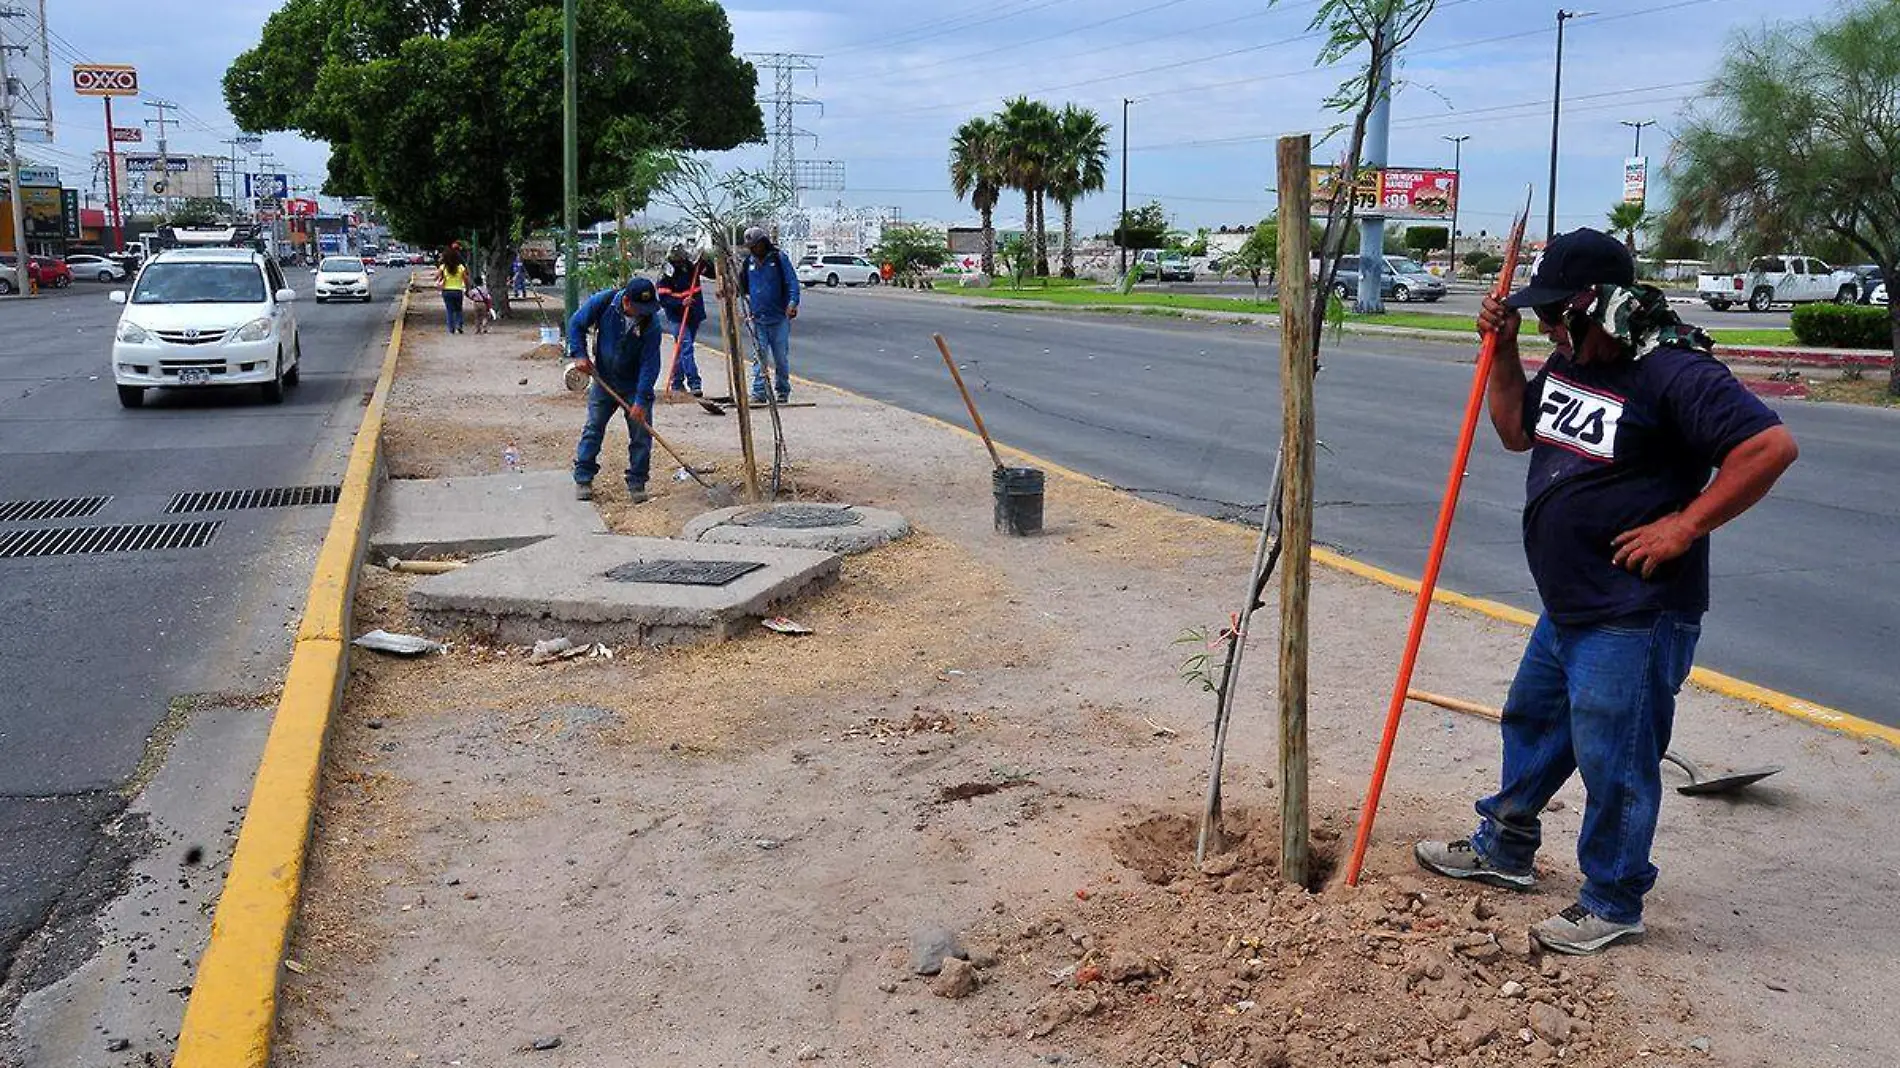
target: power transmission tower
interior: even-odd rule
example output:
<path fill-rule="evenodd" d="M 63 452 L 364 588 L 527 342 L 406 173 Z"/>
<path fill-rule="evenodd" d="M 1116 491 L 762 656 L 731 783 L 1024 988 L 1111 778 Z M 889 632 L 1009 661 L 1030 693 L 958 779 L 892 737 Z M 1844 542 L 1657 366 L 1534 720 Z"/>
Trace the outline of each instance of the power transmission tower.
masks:
<path fill-rule="evenodd" d="M 772 149 L 771 177 L 794 196 L 794 206 L 780 222 L 780 241 L 806 239 L 811 225 L 799 195 L 808 190 L 840 190 L 844 189 L 844 163 L 836 160 L 798 160 L 796 146 L 798 138 L 810 138 L 816 147 L 817 135 L 796 125 L 795 114 L 800 107 L 823 109 L 823 102 L 796 92 L 793 79 L 803 70 L 815 73 L 821 56 L 797 53 L 747 53 L 747 58 L 772 77 L 773 91 L 759 101 L 771 109 L 773 121 L 766 137 Z"/>

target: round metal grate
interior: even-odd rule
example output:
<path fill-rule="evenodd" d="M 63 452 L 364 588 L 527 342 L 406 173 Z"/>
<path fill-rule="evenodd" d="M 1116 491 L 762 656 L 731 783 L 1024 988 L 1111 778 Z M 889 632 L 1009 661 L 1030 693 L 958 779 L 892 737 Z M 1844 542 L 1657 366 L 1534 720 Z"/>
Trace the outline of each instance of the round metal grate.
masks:
<path fill-rule="evenodd" d="M 859 524 L 863 517 L 848 506 L 796 503 L 787 503 L 769 506 L 734 516 L 729 522 L 739 526 L 790 529 L 811 529 L 848 526 Z"/>

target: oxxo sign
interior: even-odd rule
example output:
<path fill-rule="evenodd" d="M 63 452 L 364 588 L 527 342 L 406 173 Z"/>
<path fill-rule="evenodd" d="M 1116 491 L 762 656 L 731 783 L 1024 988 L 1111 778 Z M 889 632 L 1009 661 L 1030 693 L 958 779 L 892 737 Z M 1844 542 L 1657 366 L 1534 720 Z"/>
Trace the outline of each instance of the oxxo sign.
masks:
<path fill-rule="evenodd" d="M 72 78 L 73 90 L 77 95 L 101 97 L 120 96 L 136 96 L 140 92 L 136 68 L 130 65 L 108 64 L 85 64 L 72 67 Z"/>

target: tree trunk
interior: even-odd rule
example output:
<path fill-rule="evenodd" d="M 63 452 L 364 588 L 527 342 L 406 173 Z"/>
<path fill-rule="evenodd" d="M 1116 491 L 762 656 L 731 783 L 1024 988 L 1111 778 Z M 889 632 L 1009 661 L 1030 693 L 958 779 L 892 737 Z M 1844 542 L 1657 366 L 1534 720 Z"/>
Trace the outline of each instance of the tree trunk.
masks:
<path fill-rule="evenodd" d="M 985 206 L 981 212 L 982 243 L 981 258 L 981 268 L 984 274 L 993 279 L 995 275 L 995 234 L 993 224 L 993 207 Z"/>
<path fill-rule="evenodd" d="M 1888 281 L 1888 308 L 1891 337 L 1891 349 L 1895 357 L 1895 362 L 1891 365 L 1887 390 L 1889 396 L 1900 397 L 1900 293 L 1895 293 L 1896 272 L 1894 268 L 1883 267 L 1883 275 Z"/>
<path fill-rule="evenodd" d="M 1036 259 L 1035 248 L 1036 192 L 1031 188 L 1026 188 L 1024 192 L 1025 200 L 1025 217 L 1024 221 L 1020 273 L 1025 275 L 1031 273 Z"/>
<path fill-rule="evenodd" d="M 1074 234 L 1074 200 L 1065 198 L 1062 202 L 1063 216 L 1063 230 L 1061 256 L 1061 277 L 1069 279 L 1076 277 L 1073 252 Z"/>
<path fill-rule="evenodd" d="M 1037 189 L 1035 196 L 1035 208 L 1036 212 L 1035 235 L 1036 261 L 1038 276 L 1046 278 L 1049 274 L 1048 248 L 1046 231 L 1045 198 L 1043 190 Z"/>
<path fill-rule="evenodd" d="M 486 267 L 483 280 L 492 296 L 494 312 L 504 319 L 510 315 L 510 296 L 509 277 L 513 259 L 513 250 L 507 242 L 499 240 L 487 250 Z"/>

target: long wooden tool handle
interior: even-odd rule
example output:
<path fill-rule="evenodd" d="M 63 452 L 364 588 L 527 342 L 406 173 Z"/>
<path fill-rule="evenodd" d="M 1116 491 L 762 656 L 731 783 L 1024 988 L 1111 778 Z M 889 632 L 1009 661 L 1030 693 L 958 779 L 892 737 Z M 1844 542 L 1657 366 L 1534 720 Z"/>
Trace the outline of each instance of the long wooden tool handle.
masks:
<path fill-rule="evenodd" d="M 632 417 L 691 477 L 703 487 L 709 490 L 715 488 L 705 481 L 687 460 L 652 428 L 651 422 L 639 414 L 638 410 L 603 380 L 597 372 L 592 377 L 596 383 Z"/>
<path fill-rule="evenodd" d="M 1483 339 L 1451 465 L 1397 676 L 1388 708 L 1378 753 L 1348 863 L 1345 881 L 1348 886 L 1357 886 L 1404 707 L 1457 506 L 1498 344 L 1498 334 L 1489 332 Z M 1519 257 L 1529 210 L 1529 195 L 1524 210 L 1517 217 L 1507 245 L 1506 260 L 1491 294 L 1501 300 L 1508 295 Z"/>
<path fill-rule="evenodd" d="M 1004 465 L 967 388 L 943 335 L 939 333 L 931 336 L 939 349 L 972 418 L 975 427 L 993 460 L 994 465 L 999 469 L 1003 469 Z"/>
<path fill-rule="evenodd" d="M 1502 713 L 1500 709 L 1466 700 L 1417 689 L 1408 689 L 1406 693 L 1407 699 L 1495 721 L 1501 721 Z"/>

